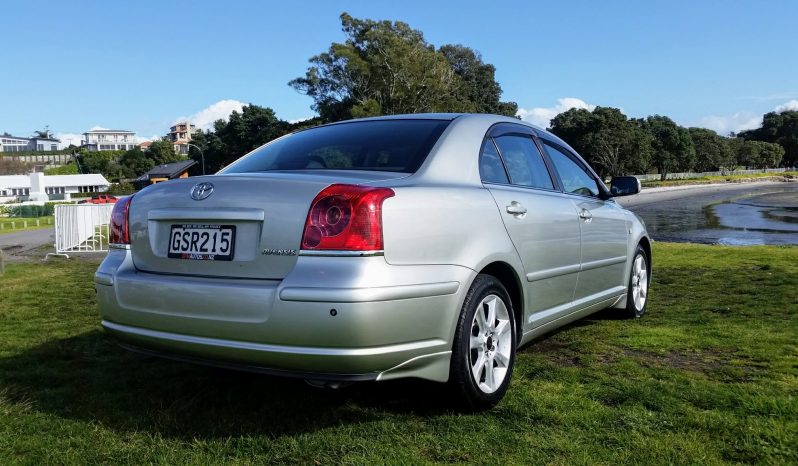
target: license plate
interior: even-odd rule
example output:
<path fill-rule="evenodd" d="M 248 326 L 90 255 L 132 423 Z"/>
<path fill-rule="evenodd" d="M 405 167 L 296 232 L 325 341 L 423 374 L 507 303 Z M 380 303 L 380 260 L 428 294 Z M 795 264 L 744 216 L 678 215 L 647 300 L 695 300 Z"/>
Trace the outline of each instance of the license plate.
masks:
<path fill-rule="evenodd" d="M 168 258 L 174 258 L 196 260 L 221 261 L 229 261 L 233 260 L 235 241 L 235 225 L 194 224 L 180 224 L 171 226 L 171 231 L 169 241 Z"/>

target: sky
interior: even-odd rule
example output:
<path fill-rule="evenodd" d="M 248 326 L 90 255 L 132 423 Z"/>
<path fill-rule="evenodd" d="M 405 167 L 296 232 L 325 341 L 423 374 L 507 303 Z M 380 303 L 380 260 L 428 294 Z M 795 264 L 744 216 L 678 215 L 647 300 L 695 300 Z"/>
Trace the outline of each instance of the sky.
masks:
<path fill-rule="evenodd" d="M 92 128 L 127 129 L 144 139 L 162 136 L 175 121 L 186 118 L 203 127 L 248 103 L 270 107 L 285 121 L 313 117 L 312 100 L 286 85 L 291 79 L 304 75 L 310 57 L 327 50 L 332 42 L 343 42 L 339 16 L 344 11 L 358 18 L 401 20 L 422 31 L 427 41 L 436 46 L 452 43 L 463 44 L 480 52 L 485 62 L 494 64 L 504 100 L 517 101 L 521 118 L 546 127 L 549 118 L 571 107 L 616 106 L 632 117 L 663 114 L 686 126 L 705 126 L 723 134 L 759 126 L 763 113 L 798 108 L 798 2 L 793 0 L 747 1 L 535 1 L 340 1 L 273 2 L 269 1 L 96 1 L 6 0 L 0 9 L 2 65 L 0 72 L 0 131 L 23 137 L 47 126 L 66 143 L 79 143 L 80 134 Z"/>

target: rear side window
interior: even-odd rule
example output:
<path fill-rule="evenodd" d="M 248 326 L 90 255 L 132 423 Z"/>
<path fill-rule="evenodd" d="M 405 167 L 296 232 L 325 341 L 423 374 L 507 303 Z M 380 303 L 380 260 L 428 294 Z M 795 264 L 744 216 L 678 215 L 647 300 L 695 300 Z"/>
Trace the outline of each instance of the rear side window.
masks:
<path fill-rule="evenodd" d="M 542 140 L 545 149 L 550 157 L 555 167 L 561 181 L 564 192 L 574 194 L 597 197 L 600 193 L 596 179 L 579 163 L 569 155 L 562 150 Z"/>
<path fill-rule="evenodd" d="M 546 189 L 554 189 L 553 184 L 538 148 L 529 136 L 517 135 L 505 135 L 494 138 L 509 173 L 511 184 Z"/>
<path fill-rule="evenodd" d="M 254 150 L 225 169 L 220 173 L 245 173 L 271 171 L 332 169 L 337 170 L 368 170 L 413 173 L 420 167 L 431 149 L 450 122 L 446 120 L 379 120 L 347 123 L 318 127 L 286 136 Z"/>
<path fill-rule="evenodd" d="M 509 184 L 509 182 L 498 152 L 492 139 L 488 138 L 485 142 L 482 153 L 480 157 L 480 170 L 481 180 L 486 183 Z"/>

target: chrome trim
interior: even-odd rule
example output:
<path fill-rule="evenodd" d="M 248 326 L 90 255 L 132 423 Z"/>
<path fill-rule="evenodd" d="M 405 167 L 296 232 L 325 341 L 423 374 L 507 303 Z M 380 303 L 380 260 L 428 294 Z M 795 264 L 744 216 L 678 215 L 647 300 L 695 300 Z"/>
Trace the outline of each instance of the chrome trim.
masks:
<path fill-rule="evenodd" d="M 583 263 L 581 266 L 581 271 L 585 271 L 616 264 L 626 262 L 627 258 L 626 256 L 619 256 Z"/>
<path fill-rule="evenodd" d="M 190 191 L 190 195 L 193 200 L 200 201 L 205 199 L 209 197 L 214 191 L 214 185 L 209 182 L 203 182 L 193 186 Z"/>
<path fill-rule="evenodd" d="M 112 243 L 110 244 L 109 245 L 109 249 L 129 250 L 131 249 L 129 244 L 124 244 Z"/>
<path fill-rule="evenodd" d="M 230 220 L 253 221 L 264 221 L 265 217 L 265 212 L 261 209 L 247 208 L 227 208 L 223 209 L 191 208 L 167 208 L 163 209 L 156 209 L 149 211 L 147 218 L 150 220 L 189 220 L 193 219 L 202 220 Z"/>
<path fill-rule="evenodd" d="M 348 251 L 326 250 L 299 250 L 299 256 L 335 257 L 361 257 L 384 256 L 384 250 L 364 251 Z"/>
<path fill-rule="evenodd" d="M 286 287 L 279 291 L 279 298 L 284 301 L 315 302 L 348 303 L 386 301 L 405 299 L 420 298 L 455 294 L 458 290 L 461 283 L 454 281 L 449 282 L 361 288 L 332 288 L 310 287 Z"/>
<path fill-rule="evenodd" d="M 210 347 L 216 347 L 250 351 L 301 355 L 322 356 L 368 356 L 397 353 L 436 347 L 447 343 L 442 339 L 433 339 L 375 347 L 357 348 L 339 348 L 307 347 L 280 345 L 228 340 L 188 335 L 152 330 L 124 325 L 102 320 L 101 324 L 105 329 L 115 332 L 159 340 L 163 340 Z"/>

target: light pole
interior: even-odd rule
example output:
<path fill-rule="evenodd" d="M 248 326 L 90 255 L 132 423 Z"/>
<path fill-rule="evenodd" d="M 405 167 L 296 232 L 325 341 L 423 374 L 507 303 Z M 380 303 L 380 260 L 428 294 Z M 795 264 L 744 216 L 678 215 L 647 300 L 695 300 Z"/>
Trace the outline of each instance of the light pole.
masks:
<path fill-rule="evenodd" d="M 205 175 L 205 168 L 204 153 L 202 149 L 196 145 L 188 143 L 187 142 L 187 146 L 196 148 L 201 153 L 202 169 L 202 175 Z"/>

